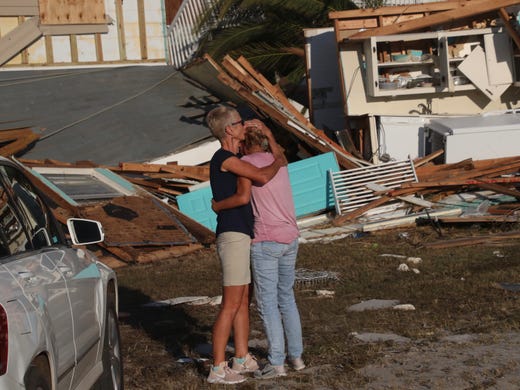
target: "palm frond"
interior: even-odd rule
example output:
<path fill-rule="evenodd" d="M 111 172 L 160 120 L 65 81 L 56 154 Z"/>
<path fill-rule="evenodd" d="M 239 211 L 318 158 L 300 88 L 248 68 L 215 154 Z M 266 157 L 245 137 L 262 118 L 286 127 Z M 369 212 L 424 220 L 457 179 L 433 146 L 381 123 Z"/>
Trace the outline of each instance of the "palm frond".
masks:
<path fill-rule="evenodd" d="M 227 54 L 237 57 L 242 55 L 270 79 L 274 80 L 275 74 L 281 75 L 293 81 L 299 81 L 305 72 L 303 29 L 308 28 L 331 26 L 332 22 L 328 17 L 328 13 L 332 11 L 357 8 L 351 0 L 215 0 L 212 14 L 217 21 L 206 35 L 200 51 L 208 53 L 218 60 Z"/>
<path fill-rule="evenodd" d="M 275 81 L 275 75 L 283 76 L 292 81 L 299 81 L 305 73 L 305 66 L 302 60 L 303 51 L 299 48 L 284 46 L 263 42 L 264 43 L 249 44 L 244 46 L 239 50 L 235 50 L 228 53 L 233 57 L 244 56 L 257 70 L 274 83 Z"/>

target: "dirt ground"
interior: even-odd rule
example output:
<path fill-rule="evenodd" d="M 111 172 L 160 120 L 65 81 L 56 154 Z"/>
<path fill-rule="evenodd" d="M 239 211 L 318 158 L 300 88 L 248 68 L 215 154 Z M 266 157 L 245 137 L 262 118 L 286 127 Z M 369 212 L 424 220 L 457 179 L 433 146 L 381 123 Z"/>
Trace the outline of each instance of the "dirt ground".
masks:
<path fill-rule="evenodd" d="M 430 249 L 403 243 L 401 231 L 384 234 L 342 239 L 326 244 L 305 244 L 300 246 L 299 269 L 339 273 L 339 280 L 298 286 L 296 293 L 304 330 L 305 360 L 308 366 L 300 372 L 288 371 L 288 376 L 271 380 L 250 379 L 233 387 L 241 390 L 260 389 L 302 389 L 439 390 L 520 389 L 520 262 L 520 242 L 506 247 L 472 246 L 460 248 Z M 125 387 L 129 390 L 234 388 L 207 384 L 206 378 L 210 362 L 211 328 L 219 306 L 180 304 L 162 307 L 144 307 L 147 303 L 181 297 L 205 296 L 216 297 L 221 293 L 219 265 L 213 247 L 203 251 L 162 263 L 139 265 L 118 270 Z M 262 362 L 266 361 L 266 342 L 261 323 L 253 303 L 251 311 L 250 349 Z M 380 300 L 411 304 L 416 310 L 400 311 L 386 308 L 352 312 L 352 306 Z M 389 253 L 423 259 L 419 264 L 409 263 L 410 267 L 418 267 L 419 273 L 401 271 L 402 259 L 387 256 Z M 431 241 L 429 230 L 414 230 L 409 233 L 423 242 Z M 481 230 L 448 231 L 445 236 L 481 234 Z M 317 296 L 318 290 L 335 292 L 332 297 Z"/>
<path fill-rule="evenodd" d="M 238 388 L 279 389 L 336 389 L 409 390 L 442 389 L 458 390 L 469 389 L 520 389 L 520 332 L 494 335 L 459 335 L 452 337 L 448 336 L 436 342 L 411 341 L 402 343 L 393 343 L 385 349 L 384 356 L 375 363 L 367 365 L 357 370 L 358 377 L 355 383 L 343 383 L 339 385 L 323 385 L 320 379 L 333 374 L 344 367 L 336 365 L 310 365 L 301 372 L 290 372 L 287 377 L 268 380 L 260 380 L 250 379 Z"/>
<path fill-rule="evenodd" d="M 369 380 L 365 389 L 492 389 L 520 389 L 520 333 L 492 335 L 466 335 L 449 338 L 432 343 L 413 342 L 408 345 L 394 345 L 379 362 L 364 367 L 358 372 Z"/>

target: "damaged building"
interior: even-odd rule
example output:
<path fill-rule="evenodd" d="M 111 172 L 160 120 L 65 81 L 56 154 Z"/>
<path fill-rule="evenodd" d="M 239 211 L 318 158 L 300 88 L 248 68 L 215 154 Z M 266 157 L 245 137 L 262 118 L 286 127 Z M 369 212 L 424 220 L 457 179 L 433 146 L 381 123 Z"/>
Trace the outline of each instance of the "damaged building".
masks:
<path fill-rule="evenodd" d="M 294 143 L 298 159 L 288 165 L 302 237 L 330 235 L 414 225 L 420 221 L 435 224 L 502 222 L 508 224 L 518 222 L 518 185 L 520 118 L 517 114 L 520 81 L 517 1 L 462 0 L 333 12 L 329 16 L 332 28 L 305 29 L 308 107 L 299 106 L 262 75 L 244 57 L 215 60 L 208 55 L 191 62 L 196 36 L 175 32 L 195 12 L 190 1 L 98 1 L 84 13 L 85 2 L 79 2 L 67 13 L 57 0 L 27 0 L 15 2 L 0 0 L 1 91 L 11 97 L 2 109 L 2 155 L 13 156 L 32 173 L 36 184 L 55 204 L 54 214 L 62 222 L 72 215 L 102 221 L 107 236 L 98 253 L 111 266 L 158 260 L 183 254 L 214 242 L 215 216 L 211 209 L 207 162 L 218 145 L 204 125 L 204 114 L 217 104 L 227 103 L 246 107 L 261 119 L 268 119 Z M 329 224 L 341 230 L 317 232 L 311 225 Z M 512 238 L 510 232 L 499 237 Z"/>

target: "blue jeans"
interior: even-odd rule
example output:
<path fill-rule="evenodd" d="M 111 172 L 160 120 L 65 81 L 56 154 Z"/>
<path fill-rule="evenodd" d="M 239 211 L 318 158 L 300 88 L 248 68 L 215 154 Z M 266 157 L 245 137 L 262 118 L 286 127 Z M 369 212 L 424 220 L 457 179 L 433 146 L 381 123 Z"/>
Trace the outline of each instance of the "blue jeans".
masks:
<path fill-rule="evenodd" d="M 251 258 L 254 282 L 255 294 L 258 307 L 264 326 L 268 342 L 268 360 L 273 365 L 283 365 L 285 360 L 285 337 L 287 341 L 287 351 L 290 359 L 300 358 L 303 351 L 302 332 L 299 312 L 296 303 L 293 288 L 295 277 L 295 266 L 298 249 L 298 238 L 289 244 L 285 244 L 269 241 L 253 243 L 251 249 Z"/>

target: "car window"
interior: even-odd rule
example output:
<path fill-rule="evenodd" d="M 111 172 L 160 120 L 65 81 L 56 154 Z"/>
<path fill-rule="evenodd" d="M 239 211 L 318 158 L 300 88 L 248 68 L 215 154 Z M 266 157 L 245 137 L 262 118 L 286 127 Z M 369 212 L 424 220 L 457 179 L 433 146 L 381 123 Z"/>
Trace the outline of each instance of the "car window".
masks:
<path fill-rule="evenodd" d="M 9 198 L 6 189 L 0 181 L 0 256 L 5 256 L 25 251 L 28 243 L 28 240 L 23 228 L 23 224 L 20 222 L 19 218 L 14 209 Z"/>
<path fill-rule="evenodd" d="M 24 215 L 31 244 L 34 249 L 39 249 L 54 244 L 58 242 L 58 237 L 57 230 L 48 208 L 33 186 L 29 181 L 21 172 L 14 168 L 9 166 L 4 166 L 3 169 L 9 181 L 16 202 Z"/>

